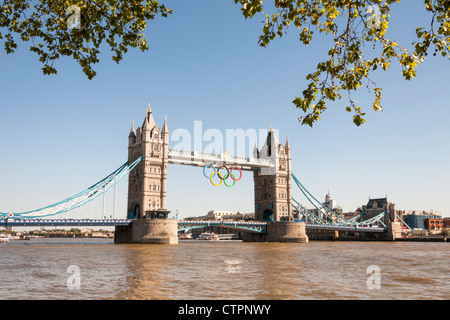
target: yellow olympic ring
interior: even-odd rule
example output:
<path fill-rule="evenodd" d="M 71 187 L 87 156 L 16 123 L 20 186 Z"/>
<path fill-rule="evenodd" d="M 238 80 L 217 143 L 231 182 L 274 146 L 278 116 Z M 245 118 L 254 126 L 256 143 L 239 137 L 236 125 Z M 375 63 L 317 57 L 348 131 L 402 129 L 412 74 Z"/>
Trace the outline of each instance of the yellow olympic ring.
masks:
<path fill-rule="evenodd" d="M 212 173 L 210 177 L 210 182 L 215 186 L 220 186 L 223 182 L 224 181 L 223 177 L 221 173 L 217 171 L 216 171 Z M 219 184 L 215 184 L 212 179 L 213 179 L 213 177 L 216 173 L 219 177 L 220 176 L 221 181 L 220 182 Z"/>

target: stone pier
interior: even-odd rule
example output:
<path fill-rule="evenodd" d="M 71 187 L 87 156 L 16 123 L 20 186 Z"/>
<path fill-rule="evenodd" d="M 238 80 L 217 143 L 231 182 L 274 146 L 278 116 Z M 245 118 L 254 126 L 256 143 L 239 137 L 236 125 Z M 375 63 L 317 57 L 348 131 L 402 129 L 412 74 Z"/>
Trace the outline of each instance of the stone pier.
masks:
<path fill-rule="evenodd" d="M 267 234 L 251 233 L 243 233 L 243 242 L 277 242 L 308 243 L 309 241 L 307 234 L 306 236 L 305 224 L 302 222 L 269 222 L 267 225 Z"/>
<path fill-rule="evenodd" d="M 177 220 L 165 219 L 136 219 L 128 226 L 119 226 L 115 228 L 115 234 L 114 243 L 119 244 L 133 243 L 136 244 L 178 244 L 177 225 Z"/>

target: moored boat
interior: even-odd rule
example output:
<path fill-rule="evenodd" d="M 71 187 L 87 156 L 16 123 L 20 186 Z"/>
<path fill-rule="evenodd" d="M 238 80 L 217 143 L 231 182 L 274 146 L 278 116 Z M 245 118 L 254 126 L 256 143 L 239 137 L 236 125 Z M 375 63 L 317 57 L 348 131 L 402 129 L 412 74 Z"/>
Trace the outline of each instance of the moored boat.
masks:
<path fill-rule="evenodd" d="M 202 240 L 219 240 L 218 236 L 214 233 L 209 233 L 205 232 L 205 233 L 200 234 L 199 239 Z"/>
<path fill-rule="evenodd" d="M 0 243 L 7 243 L 9 242 L 9 238 L 8 236 L 4 234 L 0 234 Z"/>

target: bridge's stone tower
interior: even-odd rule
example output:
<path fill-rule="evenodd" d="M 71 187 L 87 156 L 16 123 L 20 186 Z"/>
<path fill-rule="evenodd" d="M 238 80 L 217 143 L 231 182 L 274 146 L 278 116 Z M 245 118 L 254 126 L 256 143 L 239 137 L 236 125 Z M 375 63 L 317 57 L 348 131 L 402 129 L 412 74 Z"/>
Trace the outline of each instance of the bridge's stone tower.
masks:
<path fill-rule="evenodd" d="M 135 130 L 133 123 L 129 136 L 128 158 L 129 164 L 142 156 L 143 158 L 129 175 L 128 186 L 128 198 L 127 215 L 129 219 L 134 219 L 130 226 L 116 227 L 115 238 L 115 243 L 137 243 L 160 244 L 173 244 L 178 243 L 177 230 L 177 221 L 168 219 L 166 204 L 169 135 L 166 118 L 161 130 L 156 124 L 152 115 L 150 106 L 147 111 L 143 125 Z"/>
<path fill-rule="evenodd" d="M 141 156 L 144 158 L 129 175 L 128 190 L 128 217 L 140 219 L 151 218 L 163 218 L 167 217 L 168 211 L 166 211 L 166 196 L 168 156 L 169 135 L 166 118 L 161 130 L 155 123 L 150 107 L 149 106 L 142 127 L 138 127 L 136 131 L 133 124 L 129 135 L 128 158 L 129 163 L 133 162 Z"/>
<path fill-rule="evenodd" d="M 270 160 L 276 165 L 272 168 L 264 168 L 260 170 L 254 171 L 254 189 L 255 211 L 255 219 L 258 221 L 290 221 L 292 217 L 291 182 L 291 150 L 287 139 L 284 145 L 279 143 L 272 127 L 269 132 L 265 143 L 259 151 L 256 145 L 253 156 L 257 158 Z"/>

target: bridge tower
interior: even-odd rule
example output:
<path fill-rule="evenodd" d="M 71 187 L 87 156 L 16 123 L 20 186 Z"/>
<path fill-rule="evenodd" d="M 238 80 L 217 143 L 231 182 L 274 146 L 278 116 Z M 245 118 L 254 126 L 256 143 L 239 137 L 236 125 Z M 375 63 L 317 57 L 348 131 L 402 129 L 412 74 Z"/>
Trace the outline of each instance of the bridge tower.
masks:
<path fill-rule="evenodd" d="M 168 160 L 169 133 L 167 125 L 167 121 L 165 117 L 162 129 L 157 126 L 154 119 L 149 105 L 143 124 L 135 130 L 133 122 L 129 135 L 128 158 L 129 164 L 142 156 L 142 160 L 130 173 L 128 179 L 128 194 L 127 217 L 133 220 L 130 226 L 117 226 L 115 234 L 115 243 L 138 243 L 161 244 L 173 244 L 178 243 L 177 230 L 177 221 L 168 219 L 169 212 L 166 207 L 167 178 Z"/>
<path fill-rule="evenodd" d="M 166 117 L 162 129 L 157 126 L 154 120 L 150 106 L 149 105 L 142 127 L 139 126 L 135 132 L 134 122 L 129 135 L 128 158 L 129 163 L 133 162 L 141 156 L 144 158 L 129 175 L 128 188 L 128 218 L 134 219 L 140 219 L 167 218 L 168 212 L 166 209 L 166 193 L 167 179 L 168 157 L 169 135 Z"/>
<path fill-rule="evenodd" d="M 250 242 L 290 242 L 305 243 L 310 240 L 306 234 L 305 223 L 301 222 L 293 222 L 291 190 L 291 149 L 287 137 L 284 145 L 279 143 L 275 135 L 273 128 L 270 129 L 266 140 L 260 151 L 255 145 L 253 157 L 259 159 L 269 159 L 275 166 L 268 168 L 262 168 L 253 172 L 254 184 L 255 220 L 267 222 L 266 234 L 243 233 L 243 241 Z"/>
<path fill-rule="evenodd" d="M 292 217 L 291 182 L 291 150 L 287 137 L 284 145 L 279 143 L 275 135 L 273 128 L 270 129 L 266 140 L 260 151 L 255 145 L 254 158 L 267 159 L 271 160 L 275 166 L 271 168 L 263 168 L 254 172 L 254 189 L 255 211 L 255 220 L 260 221 L 290 221 Z"/>

